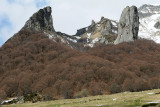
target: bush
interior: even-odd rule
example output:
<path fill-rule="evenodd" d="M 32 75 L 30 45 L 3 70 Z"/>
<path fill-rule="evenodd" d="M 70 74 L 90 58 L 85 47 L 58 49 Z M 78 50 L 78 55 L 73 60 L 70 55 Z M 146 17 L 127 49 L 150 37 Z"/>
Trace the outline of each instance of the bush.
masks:
<path fill-rule="evenodd" d="M 112 83 L 109 87 L 109 92 L 113 94 L 114 93 L 118 93 L 122 91 L 121 88 L 121 86 L 115 83 Z"/>
<path fill-rule="evenodd" d="M 25 103 L 26 101 L 30 101 L 34 103 L 39 101 L 43 101 L 43 96 L 38 93 L 30 93 L 32 94 L 28 94 L 24 95 L 24 99 Z"/>
<path fill-rule="evenodd" d="M 79 98 L 86 97 L 88 96 L 88 92 L 87 89 L 83 89 L 79 92 L 75 93 L 73 97 L 75 98 Z"/>

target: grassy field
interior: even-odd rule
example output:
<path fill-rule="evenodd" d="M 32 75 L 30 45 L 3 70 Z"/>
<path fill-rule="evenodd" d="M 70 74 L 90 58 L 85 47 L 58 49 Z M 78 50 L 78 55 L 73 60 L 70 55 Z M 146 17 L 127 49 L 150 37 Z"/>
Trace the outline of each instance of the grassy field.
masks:
<path fill-rule="evenodd" d="M 160 89 L 156 89 L 158 90 L 152 90 L 140 92 L 125 92 L 116 94 L 108 95 L 95 96 L 82 98 L 78 99 L 71 99 L 59 100 L 44 102 L 32 103 L 18 104 L 6 105 L 1 107 L 99 107 L 97 106 L 104 107 L 141 107 L 143 104 L 143 106 L 144 107 L 150 107 L 148 106 L 144 106 L 145 105 L 151 103 L 155 103 L 159 102 L 160 104 Z M 155 106 L 158 107 L 160 107 L 160 105 Z"/>

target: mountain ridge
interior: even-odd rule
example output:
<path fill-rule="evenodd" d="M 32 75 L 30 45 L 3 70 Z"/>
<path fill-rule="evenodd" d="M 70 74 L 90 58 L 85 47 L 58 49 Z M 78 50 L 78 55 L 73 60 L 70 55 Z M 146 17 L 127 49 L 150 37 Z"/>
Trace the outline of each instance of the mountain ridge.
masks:
<path fill-rule="evenodd" d="M 62 38 L 67 42 L 67 41 L 77 43 L 84 44 L 83 48 L 84 47 L 88 46 L 91 47 L 96 46 L 96 44 L 102 44 L 100 43 L 109 44 L 107 43 L 112 44 L 114 40 L 115 40 L 118 35 L 118 24 L 119 22 L 106 18 L 103 17 L 99 20 L 101 21 L 96 22 L 96 26 L 101 28 L 96 28 L 95 26 L 93 30 L 95 30 L 96 31 L 92 32 L 91 33 L 92 24 L 88 26 L 77 30 L 77 33 L 75 35 L 69 35 L 64 33 L 62 34 L 68 35 L 67 37 L 63 36 Z M 149 31 L 145 30 L 146 28 L 146 27 L 150 28 L 147 26 L 145 25 L 145 21 L 149 20 L 151 19 L 143 19 L 149 17 L 153 15 L 158 14 L 159 10 L 158 6 L 159 8 L 160 6 L 158 5 L 145 4 L 138 8 L 138 9 L 140 21 L 140 25 L 139 34 L 138 33 L 139 38 L 142 38 L 152 40 L 158 43 L 160 43 L 157 41 L 160 41 L 159 37 L 159 33 L 158 30 L 152 29 L 156 27 L 153 26 L 159 26 L 158 21 L 153 25 L 150 25 L 153 27 L 147 30 Z M 105 26 L 103 23 L 102 19 L 107 20 L 112 23 Z M 51 24 L 52 32 L 55 32 L 53 25 L 52 16 L 51 17 Z M 30 18 L 26 23 L 24 27 L 22 29 L 28 26 L 31 26 L 31 20 L 29 25 L 29 22 Z M 107 35 L 107 33 L 110 28 L 109 35 L 107 36 L 105 36 L 105 32 Z M 83 34 L 79 35 L 78 33 L 80 32 Z M 46 7 L 51 8 L 52 7 L 48 6 Z M 39 9 L 44 11 L 46 11 L 43 9 Z M 151 8 L 150 11 L 147 9 Z M 98 31 L 98 34 L 95 33 Z M 93 33 L 93 37 L 92 38 L 92 33 Z M 157 36 L 152 36 L 152 35 L 156 35 Z M 58 34 L 54 34 L 52 35 L 56 35 Z M 48 10 L 52 11 L 50 9 Z M 158 15 L 156 16 L 159 17 Z M 157 19 L 152 19 L 155 20 Z M 70 44 L 65 44 L 68 45 Z M 44 17 L 43 15 L 42 17 Z M 149 23 L 148 21 L 147 23 Z M 108 29 L 107 27 L 108 25 Z M 28 22 L 28 25 L 27 24 Z M 112 27 L 114 28 L 111 28 Z M 148 33 L 145 33 L 146 32 Z M 96 36 L 97 35 L 99 36 Z M 107 40 L 108 39 L 110 40 Z"/>
<path fill-rule="evenodd" d="M 42 31 L 51 39 L 55 42 L 60 41 L 71 48 L 73 48 L 77 49 L 77 47 L 75 47 L 75 43 L 76 44 L 80 45 L 81 48 L 89 47 L 93 47 L 97 45 L 95 44 L 114 44 L 114 42 L 118 36 L 118 22 L 111 20 L 107 18 L 101 17 L 101 19 L 99 22 L 95 22 L 93 19 L 91 24 L 87 27 L 77 30 L 77 33 L 74 35 L 68 35 L 64 33 L 58 32 L 55 31 L 53 25 L 53 21 L 51 13 L 52 13 L 52 10 L 50 6 L 48 6 L 44 8 L 33 14 L 25 24 L 23 28 L 21 29 L 27 29 L 35 31 Z M 130 30 L 129 28 L 129 32 L 132 32 L 131 28 Z M 123 41 L 124 40 L 120 41 L 123 42 Z M 135 14 L 134 12 L 133 14 Z M 138 30 L 137 28 L 136 30 Z M 131 38 L 133 38 L 132 36 Z M 73 44 L 74 46 L 72 46 Z M 122 30 L 123 32 L 123 29 Z"/>

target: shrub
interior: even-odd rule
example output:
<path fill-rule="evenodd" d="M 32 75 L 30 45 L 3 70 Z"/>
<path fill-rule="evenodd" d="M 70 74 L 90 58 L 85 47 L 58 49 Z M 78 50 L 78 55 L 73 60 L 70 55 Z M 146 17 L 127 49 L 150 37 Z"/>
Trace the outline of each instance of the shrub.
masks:
<path fill-rule="evenodd" d="M 73 97 L 75 98 L 79 98 L 86 97 L 88 96 L 88 92 L 87 89 L 83 89 L 79 92 L 76 92 Z"/>
<path fill-rule="evenodd" d="M 122 91 L 121 88 L 121 86 L 115 83 L 112 83 L 109 87 L 109 92 L 113 94 L 114 93 L 118 93 Z"/>

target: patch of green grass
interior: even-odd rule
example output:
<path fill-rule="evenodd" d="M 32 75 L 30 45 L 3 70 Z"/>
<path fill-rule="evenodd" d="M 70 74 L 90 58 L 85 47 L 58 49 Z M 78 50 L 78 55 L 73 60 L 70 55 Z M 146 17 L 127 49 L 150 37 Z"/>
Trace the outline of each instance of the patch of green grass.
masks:
<path fill-rule="evenodd" d="M 126 92 L 115 94 L 109 95 L 93 96 L 87 97 L 76 99 L 69 99 L 59 100 L 43 102 L 31 103 L 19 104 L 7 105 L 1 106 L 4 107 L 99 107 L 97 106 L 104 107 L 141 107 L 143 105 L 147 104 L 147 102 L 152 102 L 156 101 L 160 99 L 160 95 L 155 93 L 159 93 L 160 91 L 160 89 L 156 89 L 158 90 L 153 90 L 138 92 Z M 154 93 L 152 94 L 147 94 L 149 93 Z"/>
<path fill-rule="evenodd" d="M 134 100 L 134 106 L 140 106 L 141 104 L 141 98 L 137 98 L 139 99 Z"/>
<path fill-rule="evenodd" d="M 62 105 L 60 104 L 51 104 L 51 105 L 39 106 L 42 107 L 60 107 Z"/>

